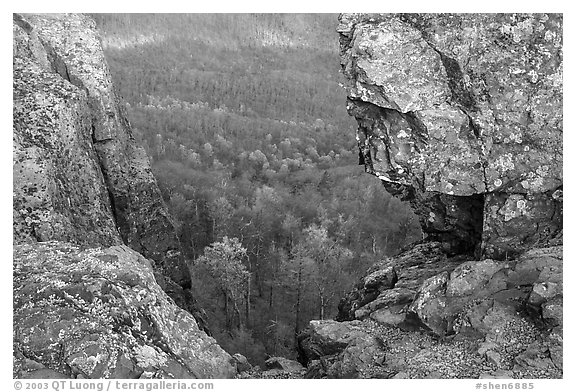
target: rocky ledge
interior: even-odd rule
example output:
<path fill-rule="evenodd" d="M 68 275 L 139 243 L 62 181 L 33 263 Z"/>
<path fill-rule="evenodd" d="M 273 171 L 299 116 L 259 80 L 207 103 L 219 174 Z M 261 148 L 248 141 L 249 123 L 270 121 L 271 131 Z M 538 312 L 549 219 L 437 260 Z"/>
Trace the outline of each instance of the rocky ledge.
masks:
<path fill-rule="evenodd" d="M 440 244 L 421 244 L 410 250 L 375 265 L 340 304 L 339 321 L 313 321 L 299 337 L 300 360 L 308 365 L 307 377 L 354 378 L 467 378 L 490 377 L 517 378 L 562 378 L 562 305 L 563 301 L 562 276 L 562 247 L 534 249 L 523 254 L 517 260 L 497 261 L 489 259 L 464 261 L 440 255 Z"/>

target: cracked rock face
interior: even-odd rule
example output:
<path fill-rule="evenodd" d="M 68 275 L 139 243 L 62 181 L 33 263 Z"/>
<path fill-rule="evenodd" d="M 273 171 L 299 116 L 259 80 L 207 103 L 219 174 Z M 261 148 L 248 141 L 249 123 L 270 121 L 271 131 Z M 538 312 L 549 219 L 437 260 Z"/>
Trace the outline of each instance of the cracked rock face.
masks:
<path fill-rule="evenodd" d="M 420 217 L 423 229 L 430 239 L 445 243 L 455 253 L 470 253 L 481 249 L 484 255 L 496 258 L 509 257 L 535 244 L 545 244 L 562 233 L 562 16 L 558 14 L 398 14 L 342 14 L 340 18 L 341 61 L 344 74 L 348 80 L 348 108 L 359 124 L 357 136 L 362 160 L 368 172 L 381 178 L 390 192 L 411 201 Z"/>
<path fill-rule="evenodd" d="M 163 202 L 144 150 L 135 142 L 123 105 L 115 93 L 94 22 L 89 17 L 78 14 L 15 15 L 13 24 L 14 164 L 14 242 L 61 240 L 84 244 L 109 246 L 124 243 L 157 262 L 163 273 L 184 287 L 189 286 L 189 273 L 179 252 L 180 247 L 172 221 Z"/>
<path fill-rule="evenodd" d="M 75 14 L 13 15 L 13 212 L 14 270 L 14 378 L 139 378 L 162 377 L 185 378 L 232 378 L 236 372 L 230 357 L 202 330 L 206 328 L 184 309 L 194 311 L 187 287 L 190 283 L 188 270 L 180 253 L 176 232 L 163 202 L 144 150 L 135 141 L 122 104 L 116 95 L 93 21 L 86 16 Z"/>
<path fill-rule="evenodd" d="M 234 377 L 235 371 L 231 357 L 210 337 L 200 330 L 192 316 L 176 306 L 156 282 L 150 261 L 124 245 L 101 248 L 82 249 L 69 243 L 50 241 L 49 242 L 15 245 L 14 250 L 14 378 L 45 378 L 52 374 L 65 378 L 220 378 Z"/>

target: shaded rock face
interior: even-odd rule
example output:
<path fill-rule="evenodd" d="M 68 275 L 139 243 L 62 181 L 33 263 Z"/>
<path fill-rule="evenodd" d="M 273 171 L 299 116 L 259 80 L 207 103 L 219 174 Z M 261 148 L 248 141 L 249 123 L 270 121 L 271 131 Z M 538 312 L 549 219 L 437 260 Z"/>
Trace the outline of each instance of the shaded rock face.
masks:
<path fill-rule="evenodd" d="M 562 14 L 389 14 L 383 15 L 345 14 L 340 16 L 341 69 L 348 80 L 348 108 L 359 124 L 357 136 L 361 158 L 366 170 L 380 178 L 390 192 L 411 201 L 429 238 L 449 245 L 452 253 L 482 251 L 483 255 L 499 259 L 510 257 L 536 244 L 543 247 L 562 234 Z"/>
<path fill-rule="evenodd" d="M 15 15 L 13 27 L 14 160 L 14 243 L 59 240 L 90 245 L 115 245 L 123 243 L 156 261 L 163 273 L 186 288 L 190 283 L 188 270 L 179 252 L 179 244 L 171 219 L 163 202 L 144 150 L 135 141 L 123 107 L 115 93 L 94 22 L 88 17 L 76 14 Z"/>
<path fill-rule="evenodd" d="M 13 15 L 13 190 L 14 295 L 14 377 L 25 378 L 134 378 L 143 377 L 207 378 L 233 377 L 236 372 L 230 357 L 207 335 L 203 314 L 196 309 L 189 289 L 189 272 L 181 255 L 175 230 L 162 199 L 144 151 L 135 141 L 122 104 L 115 93 L 93 20 L 77 14 Z"/>
<path fill-rule="evenodd" d="M 82 249 L 69 243 L 51 241 L 42 243 L 15 245 L 14 250 L 14 376 L 20 378 L 46 378 L 54 373 L 61 378 L 224 378 L 234 376 L 235 370 L 231 357 L 220 348 L 215 341 L 199 329 L 193 317 L 175 305 L 156 282 L 150 261 L 124 245 L 101 248 Z"/>

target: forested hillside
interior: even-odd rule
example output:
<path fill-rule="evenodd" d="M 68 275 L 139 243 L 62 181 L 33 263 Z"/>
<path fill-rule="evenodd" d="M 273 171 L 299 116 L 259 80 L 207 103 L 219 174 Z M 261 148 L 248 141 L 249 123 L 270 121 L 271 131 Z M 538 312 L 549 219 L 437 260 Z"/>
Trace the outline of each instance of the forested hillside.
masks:
<path fill-rule="evenodd" d="M 93 14 L 102 35 L 106 55 L 117 88 L 128 104 L 128 116 L 136 133 L 151 159 L 153 170 L 177 224 L 179 236 L 189 259 L 195 297 L 205 310 L 210 332 L 227 351 L 244 353 L 253 364 L 260 364 L 269 356 L 295 357 L 294 335 L 311 320 L 335 317 L 338 300 L 373 262 L 420 238 L 417 220 L 408 207 L 386 193 L 377 179 L 363 174 L 354 137 L 356 122 L 346 113 L 345 92 L 340 86 L 337 25 L 337 15 L 321 14 L 297 15 L 204 14 L 200 15 Z"/>

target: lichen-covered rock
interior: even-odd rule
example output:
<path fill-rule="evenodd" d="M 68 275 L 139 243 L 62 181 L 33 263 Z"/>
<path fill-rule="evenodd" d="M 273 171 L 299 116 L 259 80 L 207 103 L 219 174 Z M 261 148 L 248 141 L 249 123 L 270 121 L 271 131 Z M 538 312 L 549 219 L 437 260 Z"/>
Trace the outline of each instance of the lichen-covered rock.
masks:
<path fill-rule="evenodd" d="M 59 240 L 94 246 L 126 244 L 155 261 L 159 269 L 177 283 L 186 287 L 190 284 L 189 273 L 179 251 L 180 247 L 172 221 L 163 202 L 144 150 L 135 141 L 122 104 L 116 95 L 93 20 L 81 14 L 65 14 L 21 15 L 15 14 L 13 28 L 13 95 L 14 185 L 14 242 Z"/>
<path fill-rule="evenodd" d="M 562 14 L 343 14 L 340 18 L 341 65 L 348 82 L 348 110 L 359 122 L 357 137 L 362 159 L 367 171 L 381 178 L 390 192 L 411 201 L 429 238 L 445 243 L 456 253 L 479 251 L 480 244 L 484 255 L 499 259 L 509 258 L 535 245 L 548 245 L 562 234 Z"/>
<path fill-rule="evenodd" d="M 495 273 L 503 268 L 502 264 L 489 259 L 486 260 L 466 262 L 460 265 L 450 274 L 450 278 L 446 290 L 446 296 L 464 296 L 473 294 L 480 288 L 486 285 Z M 502 289 L 506 288 L 505 285 Z"/>
<path fill-rule="evenodd" d="M 562 377 L 562 240 L 562 15 L 449 14 L 345 14 L 340 16 L 341 65 L 348 82 L 348 109 L 359 124 L 357 135 L 361 163 L 368 172 L 381 178 L 388 192 L 412 203 L 427 237 L 424 242 L 375 264 L 340 303 L 338 320 L 360 320 L 324 325 L 326 332 L 313 323 L 298 344 L 312 358 L 313 377 L 337 377 L 343 375 L 345 352 L 352 353 L 356 343 L 375 338 L 384 358 L 370 352 L 372 369 L 352 375 L 356 377 L 387 376 L 395 378 L 455 378 L 470 377 L 553 378 Z M 364 285 L 392 271 L 397 274 L 393 286 Z M 332 332 L 348 329 L 355 338 L 338 346 Z M 363 361 L 355 350 L 356 360 Z"/>
<path fill-rule="evenodd" d="M 353 327 L 359 323 L 354 324 L 344 323 L 328 320 L 313 320 L 309 323 L 309 327 L 302 332 L 298 337 L 300 353 L 300 361 L 305 363 L 318 358 L 341 352 L 351 341 L 357 338 L 364 338 L 366 334 Z"/>
<path fill-rule="evenodd" d="M 91 244 L 114 245 L 122 243 L 114 219 L 114 214 L 100 166 L 92 145 L 91 115 L 86 94 L 49 68 L 48 56 L 35 30 L 25 21 L 18 19 L 14 22 L 13 93 L 13 226 L 14 242 L 60 240 Z"/>
<path fill-rule="evenodd" d="M 505 262 L 496 262 L 492 260 L 470 261 L 462 264 L 449 274 L 445 272 L 428 279 L 421 287 L 407 311 L 408 317 L 421 323 L 438 335 L 457 333 L 462 328 L 470 327 L 484 334 L 496 324 L 492 322 L 469 321 L 462 322 L 462 314 L 472 311 L 477 314 L 483 306 L 478 307 L 477 301 L 489 303 L 489 308 L 501 306 L 511 309 L 511 313 L 522 312 L 529 313 L 536 323 L 553 327 L 562 324 L 562 303 L 563 293 L 561 279 L 561 271 L 562 247 L 554 247 L 527 252 L 518 259 Z"/>
<path fill-rule="evenodd" d="M 57 378 L 124 378 L 155 377 L 182 378 L 219 378 L 234 377 L 235 371 L 231 357 L 219 347 L 215 341 L 199 329 L 193 317 L 175 305 L 156 282 L 150 261 L 124 245 L 101 248 L 82 249 L 69 243 L 51 241 L 47 242 L 16 245 L 14 251 L 14 377 L 48 377 L 53 373 L 63 376 Z"/>
<path fill-rule="evenodd" d="M 381 291 L 393 288 L 397 281 L 398 280 L 396 272 L 393 266 L 391 266 L 386 268 L 375 271 L 364 278 L 364 288 L 368 290 L 377 290 Z"/>
<path fill-rule="evenodd" d="M 176 232 L 163 202 L 144 150 L 135 141 L 122 104 L 116 95 L 93 21 L 87 16 L 77 14 L 13 15 L 13 233 L 14 245 L 14 376 L 23 378 L 110 377 L 114 378 L 159 377 L 190 378 L 231 377 L 236 373 L 229 356 L 204 331 L 206 327 L 189 294 L 189 272 L 180 253 Z"/>

